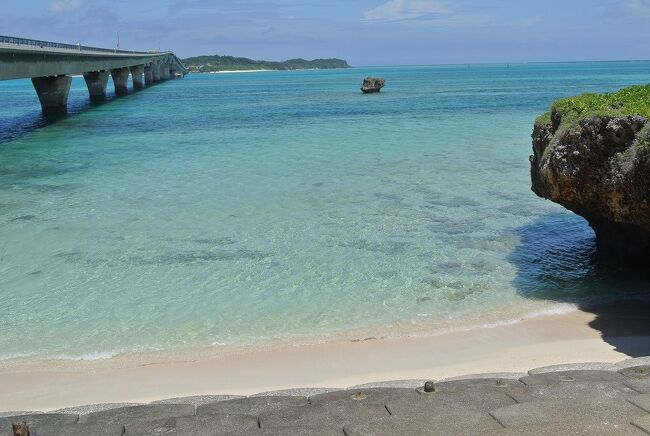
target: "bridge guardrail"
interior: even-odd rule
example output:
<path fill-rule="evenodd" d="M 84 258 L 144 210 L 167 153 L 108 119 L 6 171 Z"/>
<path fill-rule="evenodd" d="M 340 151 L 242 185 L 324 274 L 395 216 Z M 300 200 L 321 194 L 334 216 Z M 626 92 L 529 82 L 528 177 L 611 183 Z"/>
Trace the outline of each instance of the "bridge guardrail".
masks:
<path fill-rule="evenodd" d="M 27 46 L 43 48 L 56 48 L 80 51 L 88 51 L 112 53 L 125 54 L 141 53 L 145 54 L 160 53 L 158 52 L 142 52 L 111 49 L 84 46 L 80 44 L 75 45 L 73 44 L 58 43 L 54 42 L 29 39 L 25 38 L 5 36 L 0 35 L 0 44 L 6 44 Z"/>

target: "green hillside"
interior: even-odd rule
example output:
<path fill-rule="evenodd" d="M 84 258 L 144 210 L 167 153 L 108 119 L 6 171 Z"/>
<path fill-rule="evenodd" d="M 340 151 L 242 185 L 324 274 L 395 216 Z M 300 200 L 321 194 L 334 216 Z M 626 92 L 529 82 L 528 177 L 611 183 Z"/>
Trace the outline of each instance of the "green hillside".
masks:
<path fill-rule="evenodd" d="M 235 71 L 256 70 L 288 70 L 311 69 L 325 69 L 346 68 L 350 67 L 345 60 L 337 59 L 324 59 L 306 60 L 301 58 L 288 60 L 283 62 L 253 60 L 248 58 L 240 57 L 212 55 L 214 56 L 200 56 L 183 59 L 183 63 L 193 72 Z"/>

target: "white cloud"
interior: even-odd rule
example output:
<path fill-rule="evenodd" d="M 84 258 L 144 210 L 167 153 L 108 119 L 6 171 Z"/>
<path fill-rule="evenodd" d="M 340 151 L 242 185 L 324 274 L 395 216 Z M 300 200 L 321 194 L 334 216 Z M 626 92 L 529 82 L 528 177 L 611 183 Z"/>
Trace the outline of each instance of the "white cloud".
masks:
<path fill-rule="evenodd" d="M 542 18 L 539 16 L 534 16 L 532 17 L 528 17 L 517 21 L 516 20 L 514 24 L 519 27 L 528 28 L 533 26 L 541 22 Z"/>
<path fill-rule="evenodd" d="M 634 11 L 647 12 L 650 8 L 650 0 L 623 0 L 623 5 L 626 9 L 630 11 Z"/>
<path fill-rule="evenodd" d="M 642 19 L 650 17 L 650 0 L 616 0 L 607 11 L 608 16 L 631 18 L 640 18 Z"/>
<path fill-rule="evenodd" d="M 439 16 L 447 16 L 453 14 L 448 6 L 448 2 L 436 0 L 389 0 L 389 1 L 371 10 L 364 13 L 364 20 L 369 21 L 377 21 L 390 22 L 414 20 Z"/>
<path fill-rule="evenodd" d="M 84 4 L 84 0 L 56 0 L 50 2 L 49 6 L 49 10 L 54 13 L 61 13 L 72 12 L 81 8 Z"/>

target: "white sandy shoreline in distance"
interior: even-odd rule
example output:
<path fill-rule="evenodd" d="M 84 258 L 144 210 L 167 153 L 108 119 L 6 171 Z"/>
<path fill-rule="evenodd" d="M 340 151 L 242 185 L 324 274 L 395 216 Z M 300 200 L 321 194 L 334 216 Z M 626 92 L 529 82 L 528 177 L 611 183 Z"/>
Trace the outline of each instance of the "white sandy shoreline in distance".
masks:
<path fill-rule="evenodd" d="M 231 70 L 233 71 L 227 70 L 201 73 L 204 74 L 223 74 L 244 73 L 249 73 L 264 72 L 279 71 L 281 70 L 260 69 L 256 69 L 252 70 Z"/>
<path fill-rule="evenodd" d="M 224 74 L 247 73 L 269 72 L 294 71 L 316 71 L 320 69 L 316 68 L 311 68 L 309 69 L 294 69 L 290 70 L 288 69 L 284 70 L 276 69 L 263 69 L 241 70 L 224 70 L 208 72 L 197 72 L 191 74 Z"/>
<path fill-rule="evenodd" d="M 376 381 L 407 379 L 440 379 L 471 374 L 494 372 L 525 372 L 532 368 L 555 364 L 592 361 L 617 362 L 628 357 L 603 340 L 600 332 L 588 326 L 596 316 L 580 310 L 568 313 L 527 319 L 518 323 L 465 331 L 452 332 L 438 336 L 332 343 L 253 351 L 212 358 L 197 358 L 189 354 L 185 361 L 151 363 L 113 368 L 104 367 L 96 362 L 78 362 L 72 367 L 49 368 L 9 367 L 0 370 L 0 411 L 19 410 L 49 410 L 80 405 L 117 402 L 146 402 L 182 396 L 227 394 L 234 395 L 248 395 L 274 390 L 303 387 L 320 387 L 343 388 Z M 648 337 L 639 336 L 633 340 L 647 341 Z"/>

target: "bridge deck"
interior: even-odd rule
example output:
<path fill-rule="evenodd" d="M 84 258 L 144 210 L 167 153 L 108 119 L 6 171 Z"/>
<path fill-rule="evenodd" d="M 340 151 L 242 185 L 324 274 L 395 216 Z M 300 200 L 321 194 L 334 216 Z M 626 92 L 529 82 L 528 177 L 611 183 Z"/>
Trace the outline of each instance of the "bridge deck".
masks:
<path fill-rule="evenodd" d="M 24 78 L 32 79 L 44 113 L 67 113 L 67 100 L 70 84 L 70 75 L 83 74 L 89 89 L 90 99 L 94 101 L 106 100 L 106 87 L 109 73 L 112 77 L 117 95 L 124 95 L 128 92 L 127 85 L 129 73 L 133 78 L 134 90 L 156 82 L 178 76 L 183 76 L 189 72 L 177 56 L 172 51 L 158 52 L 142 52 L 100 48 L 4 36 L 0 36 L 0 81 Z"/>
<path fill-rule="evenodd" d="M 181 73 L 186 74 L 187 70 L 179 59 L 171 51 L 157 52 L 143 52 L 109 49 L 28 39 L 4 36 L 0 36 L 0 80 L 41 77 L 75 74 L 81 74 L 92 71 L 101 71 L 157 63 L 168 64 Z"/>

